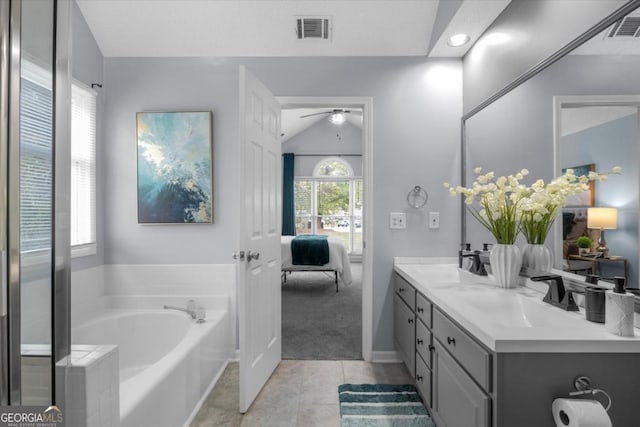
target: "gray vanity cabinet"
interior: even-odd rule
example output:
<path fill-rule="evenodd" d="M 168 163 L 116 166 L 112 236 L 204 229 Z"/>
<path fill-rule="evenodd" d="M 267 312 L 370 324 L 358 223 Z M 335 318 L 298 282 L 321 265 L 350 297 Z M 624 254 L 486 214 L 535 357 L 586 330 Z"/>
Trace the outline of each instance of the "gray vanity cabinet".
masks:
<path fill-rule="evenodd" d="M 404 362 L 412 376 L 415 376 L 415 347 L 416 331 L 415 326 L 416 318 L 415 314 L 416 294 L 416 290 L 402 278 L 395 274 L 394 287 L 394 332 L 396 347 L 400 353 Z"/>
<path fill-rule="evenodd" d="M 438 427 L 485 427 L 490 425 L 491 400 L 443 347 L 437 339 L 434 343 L 433 362 L 433 383 L 432 414 Z"/>
<path fill-rule="evenodd" d="M 396 347 L 409 371 L 415 380 L 416 386 L 426 404 L 431 407 L 432 391 L 432 345 L 433 341 L 431 328 L 432 324 L 432 304 L 401 277 L 395 274 L 394 285 L 395 289 L 394 296 L 394 323 Z"/>
<path fill-rule="evenodd" d="M 489 394 L 491 387 L 491 355 L 463 330 L 451 321 L 428 300 L 400 276 L 396 273 L 394 283 L 394 323 L 396 347 L 408 369 L 415 379 L 416 386 L 439 427 L 487 427 L 491 425 L 491 398 Z"/>
<path fill-rule="evenodd" d="M 415 316 L 413 310 L 405 303 L 401 297 L 396 294 L 394 296 L 394 332 L 396 347 L 412 376 L 415 375 Z"/>

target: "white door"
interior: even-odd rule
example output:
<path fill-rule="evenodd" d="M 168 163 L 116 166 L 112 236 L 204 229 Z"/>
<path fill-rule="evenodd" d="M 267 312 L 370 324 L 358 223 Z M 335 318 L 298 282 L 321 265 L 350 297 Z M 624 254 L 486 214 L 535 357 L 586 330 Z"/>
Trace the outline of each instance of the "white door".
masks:
<path fill-rule="evenodd" d="M 244 256 L 238 256 L 237 272 L 238 284 L 240 369 L 240 412 L 246 412 L 281 359 L 281 293 L 280 286 L 281 252 L 280 247 L 282 202 L 280 125 L 281 115 L 280 106 L 270 91 L 241 65 L 240 70 L 240 133 L 241 155 L 241 223 L 240 250 L 244 252 Z"/>

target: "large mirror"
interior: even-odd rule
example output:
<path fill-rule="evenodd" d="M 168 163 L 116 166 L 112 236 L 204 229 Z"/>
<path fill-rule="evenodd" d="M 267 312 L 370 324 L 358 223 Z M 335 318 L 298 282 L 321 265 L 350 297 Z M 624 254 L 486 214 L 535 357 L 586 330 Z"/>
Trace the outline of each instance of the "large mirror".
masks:
<path fill-rule="evenodd" d="M 473 168 L 480 167 L 500 175 L 514 173 L 525 167 L 529 170 L 531 180 L 541 178 L 547 181 L 561 174 L 562 168 L 584 166 L 603 172 L 614 166 L 623 166 L 623 173 L 596 184 L 587 202 L 577 202 L 558 218 L 546 244 L 554 253 L 555 269 L 583 273 L 594 263 L 588 262 L 583 270 L 567 255 L 567 247 L 575 252 L 574 241 L 577 236 L 589 234 L 596 240 L 600 237 L 598 229 L 588 228 L 586 216 L 589 207 L 611 207 L 617 209 L 618 217 L 616 228 L 606 231 L 606 241 L 609 253 L 617 262 L 598 263 L 601 276 L 627 275 L 629 287 L 638 288 L 639 241 L 638 226 L 638 195 L 640 191 L 638 168 L 640 85 L 640 11 L 636 10 L 627 17 L 636 18 L 609 28 L 464 121 L 466 186 L 473 181 Z M 463 227 L 465 240 L 476 248 L 494 239 L 469 215 L 465 215 Z"/>

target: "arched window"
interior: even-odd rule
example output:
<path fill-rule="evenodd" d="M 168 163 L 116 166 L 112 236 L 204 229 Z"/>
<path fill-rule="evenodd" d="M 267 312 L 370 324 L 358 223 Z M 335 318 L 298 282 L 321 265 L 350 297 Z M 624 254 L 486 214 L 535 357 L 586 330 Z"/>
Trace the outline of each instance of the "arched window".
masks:
<path fill-rule="evenodd" d="M 313 173 L 313 177 L 353 177 L 354 174 L 353 169 L 349 163 L 337 157 L 330 157 L 321 160 L 315 167 Z"/>
<path fill-rule="evenodd" d="M 324 234 L 341 239 L 350 254 L 362 254 L 362 249 L 363 189 L 361 177 L 356 176 L 350 163 L 339 157 L 326 157 L 317 162 L 313 170 L 313 175 L 296 177 L 294 181 L 294 193 L 296 217 L 296 234 Z"/>

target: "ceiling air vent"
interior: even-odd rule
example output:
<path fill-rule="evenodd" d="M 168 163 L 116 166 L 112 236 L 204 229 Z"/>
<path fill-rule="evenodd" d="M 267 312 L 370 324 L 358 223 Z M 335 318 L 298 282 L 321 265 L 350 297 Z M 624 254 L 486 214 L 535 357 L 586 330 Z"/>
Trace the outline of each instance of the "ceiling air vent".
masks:
<path fill-rule="evenodd" d="M 329 17 L 296 17 L 296 32 L 298 40 L 330 40 L 330 35 L 331 23 Z"/>
<path fill-rule="evenodd" d="M 612 27 L 608 35 L 609 38 L 628 37 L 640 37 L 640 16 L 626 16 L 620 20 L 615 23 Z"/>

